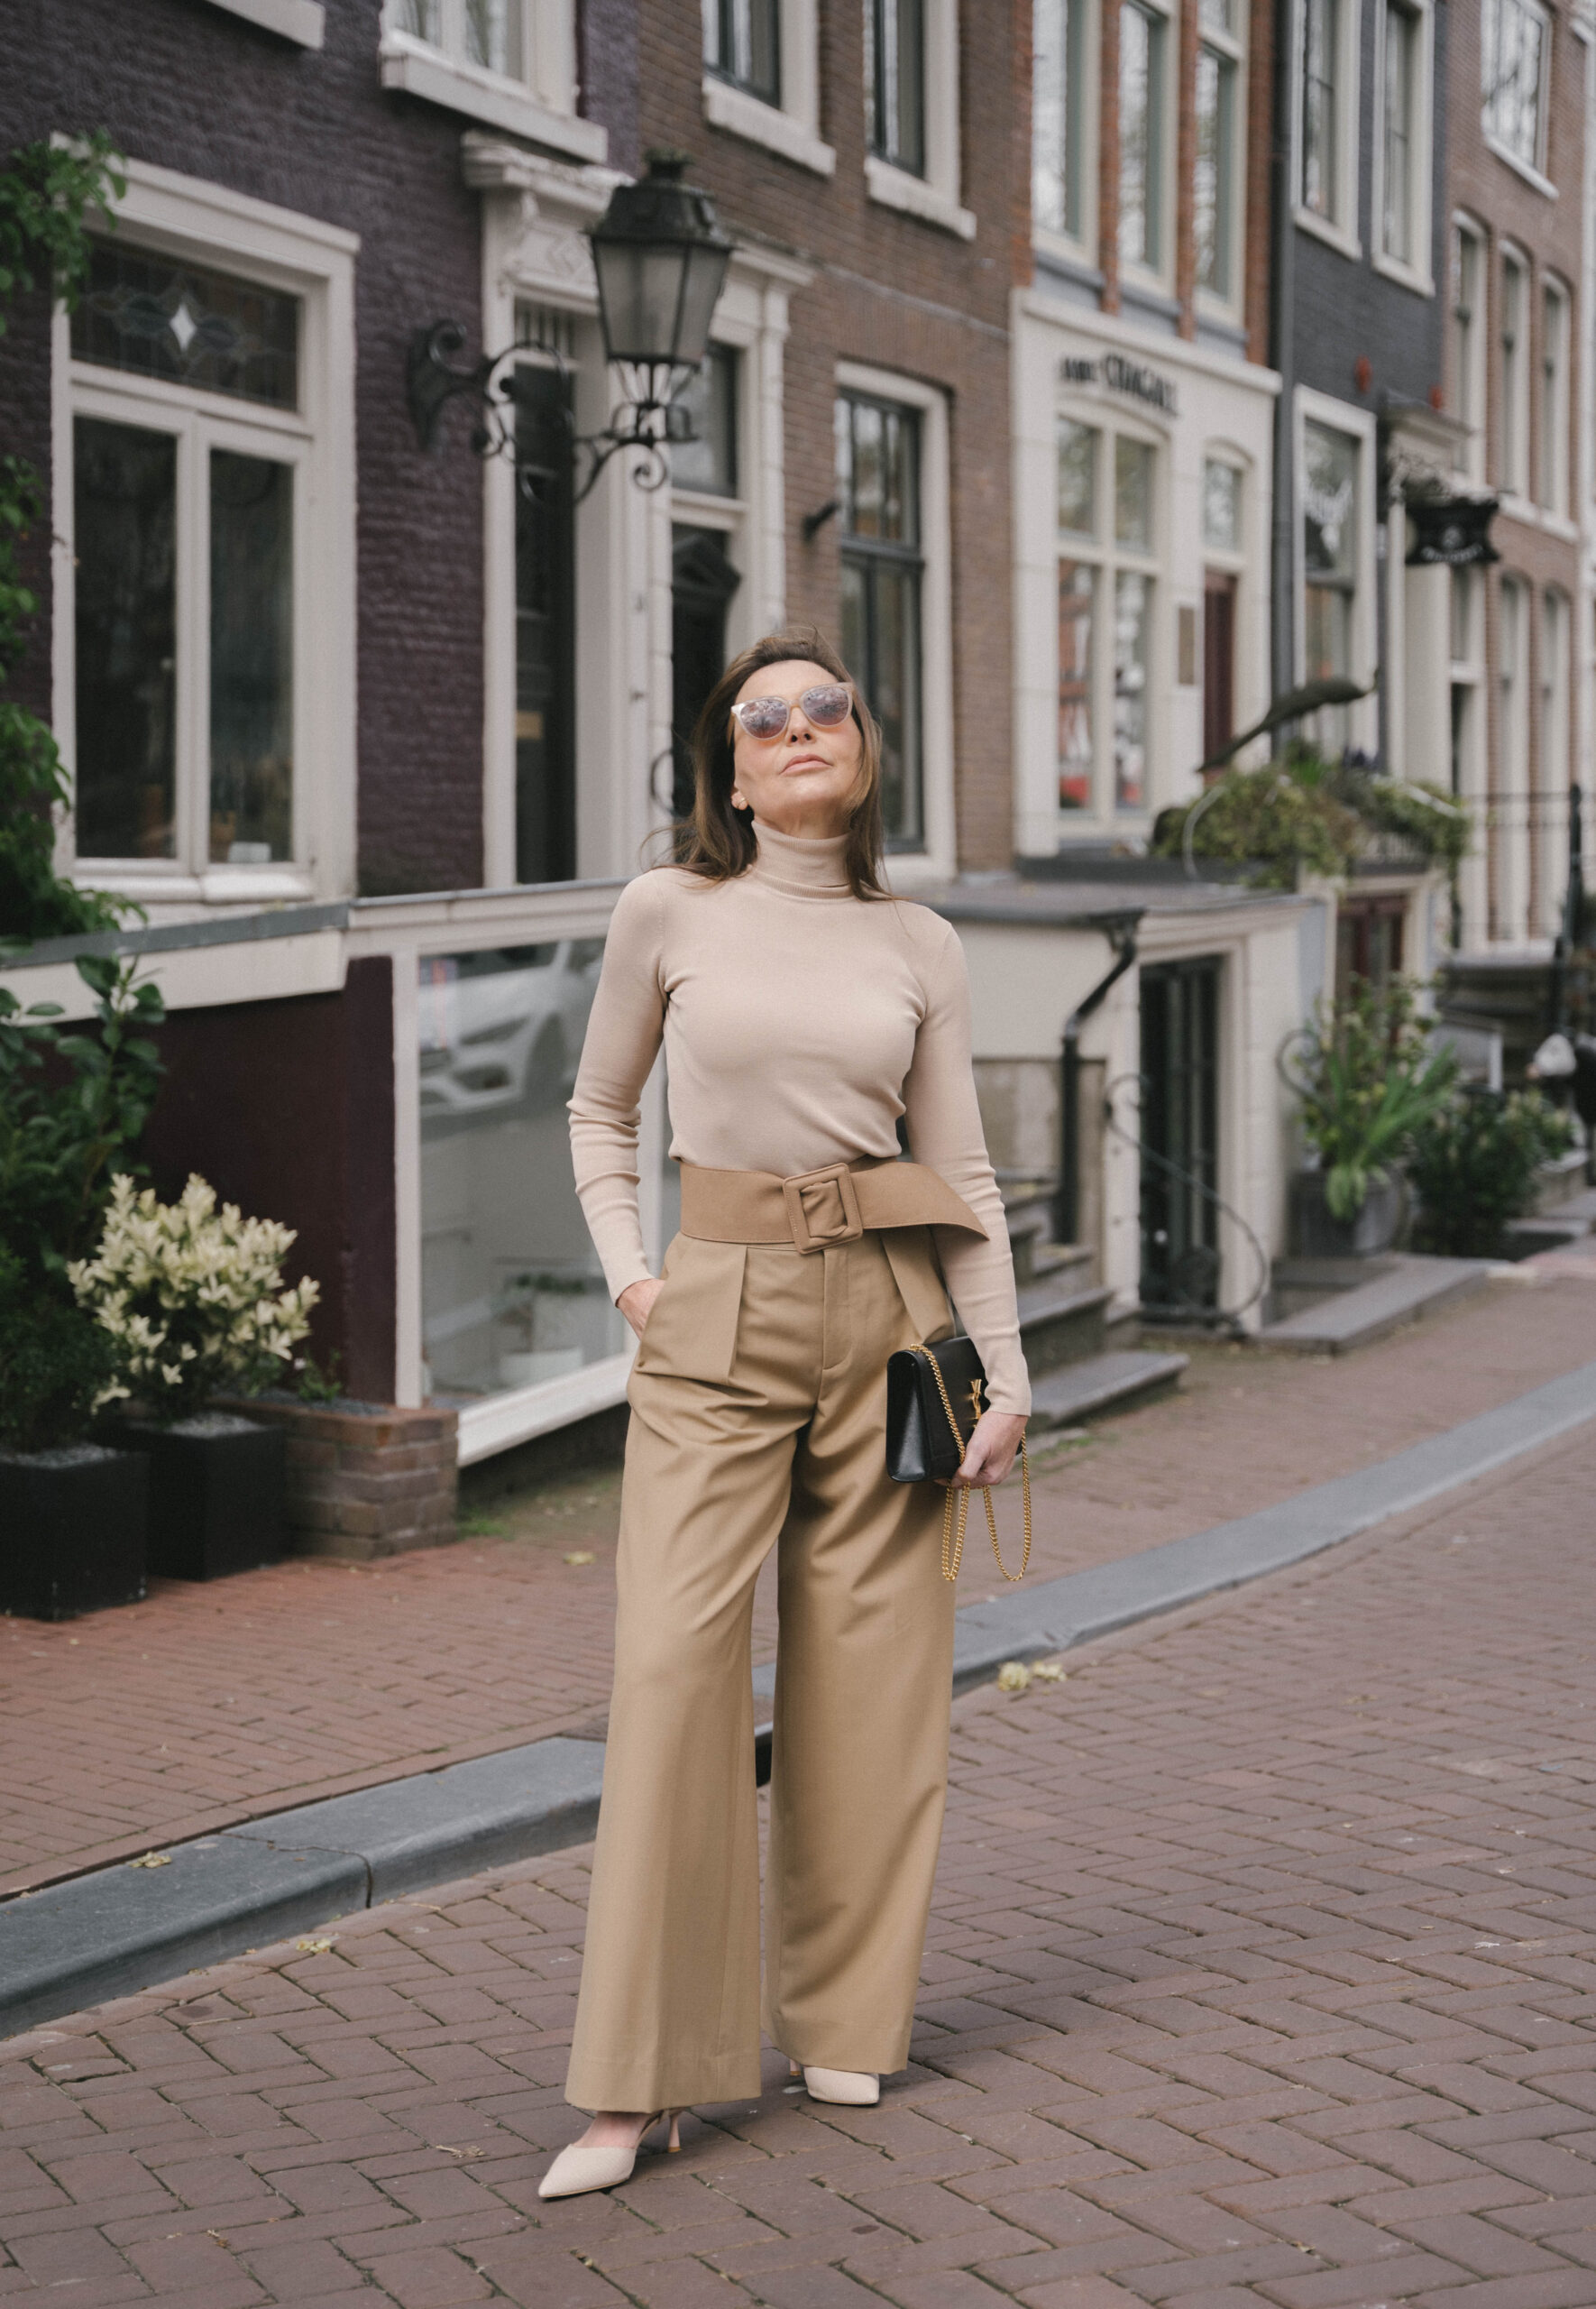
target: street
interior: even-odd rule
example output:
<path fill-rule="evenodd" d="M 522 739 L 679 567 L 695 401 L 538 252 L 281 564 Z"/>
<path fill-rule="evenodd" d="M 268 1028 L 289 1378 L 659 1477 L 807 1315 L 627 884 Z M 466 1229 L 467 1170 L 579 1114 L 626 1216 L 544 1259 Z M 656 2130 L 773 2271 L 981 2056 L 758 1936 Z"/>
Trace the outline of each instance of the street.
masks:
<path fill-rule="evenodd" d="M 390 1906 L 4 2046 L 0 2294 L 71 2288 L 80 2304 L 156 2299 L 210 2309 L 370 2299 L 417 2309 L 494 2297 L 548 2309 L 758 2302 L 782 2309 L 1119 2309 L 1119 2305 L 1586 2309 L 1596 2301 L 1596 2068 L 1591 2042 L 1591 1498 L 1596 1440 L 1586 1428 L 1534 1457 L 1271 1581 L 1069 1655 L 1064 1682 L 976 1693 L 956 1705 L 950 1807 L 912 2066 L 867 2112 L 812 2105 L 770 2058 L 763 2102 L 695 2111 L 677 2161 L 649 2154 L 614 2195 L 541 2207 L 534 2193 L 549 2152 L 581 2126 L 560 2093 L 579 1962 L 589 1854 L 570 1851 Z"/>

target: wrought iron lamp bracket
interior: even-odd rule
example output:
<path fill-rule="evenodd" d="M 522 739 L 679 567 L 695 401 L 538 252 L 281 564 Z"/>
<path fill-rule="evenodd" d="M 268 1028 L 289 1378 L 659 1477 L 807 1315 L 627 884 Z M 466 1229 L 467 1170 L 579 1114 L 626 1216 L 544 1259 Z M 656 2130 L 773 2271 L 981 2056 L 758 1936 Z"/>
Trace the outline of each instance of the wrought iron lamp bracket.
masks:
<path fill-rule="evenodd" d="M 444 410 L 458 397 L 472 405 L 470 446 L 480 459 L 504 456 L 518 465 L 517 426 L 518 373 L 527 366 L 553 368 L 568 385 L 571 365 L 557 347 L 520 343 L 463 365 L 454 358 L 464 346 L 467 334 L 461 323 L 446 319 L 417 330 L 411 340 L 407 364 L 408 400 L 418 443 L 425 451 L 434 447 Z M 604 428 L 592 435 L 578 435 L 568 391 L 562 403 L 573 460 L 586 467 L 572 501 L 578 505 L 590 494 L 610 458 L 619 453 L 637 453 L 630 475 L 635 484 L 652 492 L 670 478 L 669 449 L 696 441 L 691 413 L 674 398 L 693 370 L 680 363 L 656 363 L 629 370 L 633 388 Z M 532 473 L 518 474 L 518 484 L 531 494 Z"/>

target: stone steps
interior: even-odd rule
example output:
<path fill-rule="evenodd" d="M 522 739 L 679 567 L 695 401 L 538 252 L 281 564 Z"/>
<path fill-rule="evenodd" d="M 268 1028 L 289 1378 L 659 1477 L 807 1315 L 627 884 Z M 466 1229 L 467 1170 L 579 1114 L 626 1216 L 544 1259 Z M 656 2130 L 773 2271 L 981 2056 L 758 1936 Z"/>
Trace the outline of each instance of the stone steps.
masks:
<path fill-rule="evenodd" d="M 1121 1350 L 1103 1353 L 1068 1364 L 1033 1381 L 1031 1432 L 1038 1435 L 1148 1402 L 1174 1390 L 1189 1360 L 1186 1355 L 1143 1350 Z"/>

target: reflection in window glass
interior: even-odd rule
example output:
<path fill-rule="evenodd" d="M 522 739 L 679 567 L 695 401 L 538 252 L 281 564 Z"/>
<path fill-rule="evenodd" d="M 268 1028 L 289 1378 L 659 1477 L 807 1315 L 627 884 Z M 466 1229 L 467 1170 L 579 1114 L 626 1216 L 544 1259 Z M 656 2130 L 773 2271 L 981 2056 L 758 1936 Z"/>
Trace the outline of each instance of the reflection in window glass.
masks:
<path fill-rule="evenodd" d="M 1418 17 L 1398 0 L 1387 0 L 1383 98 L 1384 112 L 1382 245 L 1386 255 L 1403 262 L 1415 262 L 1413 181 L 1415 119 L 1419 27 Z"/>
<path fill-rule="evenodd" d="M 1541 97 L 1544 76 L 1546 18 L 1535 0 L 1484 0 L 1481 33 L 1483 120 L 1487 133 L 1527 167 L 1539 167 L 1541 144 Z"/>
<path fill-rule="evenodd" d="M 925 32 L 922 0 L 865 0 L 866 101 L 870 152 L 916 176 L 925 173 Z"/>
<path fill-rule="evenodd" d="M 915 409 L 852 393 L 839 396 L 835 410 L 837 487 L 840 509 L 842 654 L 882 728 L 882 807 L 890 849 L 923 847 L 921 615 L 923 562 L 920 546 L 920 417 Z"/>
<path fill-rule="evenodd" d="M 589 937 L 420 959 L 419 967 L 423 1345 L 429 1399 L 456 1404 L 560 1377 L 622 1350 L 628 1336 L 592 1246 L 572 1182 L 565 1102 L 573 1085 L 602 957 L 603 940 Z"/>
<path fill-rule="evenodd" d="M 76 701 L 77 760 L 75 788 L 76 835 L 78 856 L 116 859 L 171 858 L 175 842 L 176 500 L 177 443 L 171 435 L 80 417 L 74 428 Z"/>
<path fill-rule="evenodd" d="M 1114 745 L 1115 808 L 1125 811 L 1138 811 L 1144 806 L 1146 767 L 1148 649 L 1151 582 L 1138 573 L 1122 570 L 1116 575 L 1114 604 Z"/>
<path fill-rule="evenodd" d="M 1237 468 L 1217 458 L 1206 458 L 1203 474 L 1203 542 L 1208 547 L 1231 553 L 1241 550 L 1240 501 L 1242 475 Z"/>
<path fill-rule="evenodd" d="M 1196 85 L 1197 133 L 1193 189 L 1193 219 L 1197 284 L 1219 299 L 1232 295 L 1232 191 L 1234 171 L 1234 114 L 1236 68 L 1233 60 L 1205 46 L 1198 52 Z"/>
<path fill-rule="evenodd" d="M 1124 0 L 1120 14 L 1119 106 L 1121 135 L 1119 253 L 1122 262 L 1157 271 L 1162 262 L 1160 216 L 1162 201 L 1161 173 L 1163 20 L 1131 0 Z"/>
<path fill-rule="evenodd" d="M 1084 0 L 1034 0 L 1032 35 L 1032 205 L 1034 224 L 1042 230 L 1078 238 L 1083 231 L 1083 74 Z"/>
<path fill-rule="evenodd" d="M 780 101 L 778 0 L 708 0 L 704 11 L 705 61 L 712 72 L 764 101 L 775 106 Z"/>
<path fill-rule="evenodd" d="M 1116 439 L 1114 465 L 1115 539 L 1118 544 L 1144 551 L 1151 549 L 1151 492 L 1153 453 L 1150 445 L 1122 437 Z"/>
<path fill-rule="evenodd" d="M 213 861 L 252 865 L 288 860 L 292 856 L 293 701 L 293 469 L 280 462 L 213 449 L 210 457 L 210 857 Z"/>
<path fill-rule="evenodd" d="M 1062 533 L 1083 537 L 1095 537 L 1096 529 L 1096 462 L 1099 436 L 1096 429 L 1068 419 L 1059 419 L 1058 427 L 1058 525 Z"/>
<path fill-rule="evenodd" d="M 675 397 L 677 404 L 690 411 L 695 440 L 674 446 L 670 450 L 671 477 L 674 487 L 729 497 L 737 497 L 738 486 L 737 422 L 738 353 L 729 347 L 711 346 L 702 368 L 690 377 Z"/>
<path fill-rule="evenodd" d="M 1305 578 L 1305 674 L 1309 681 L 1352 674 L 1352 633 L 1357 562 L 1355 497 L 1358 450 L 1356 438 L 1310 421 L 1305 426 L 1302 504 L 1302 545 Z M 1350 712 L 1345 706 L 1324 709 L 1317 718 L 1319 742 L 1328 751 L 1340 752 L 1350 741 Z"/>
<path fill-rule="evenodd" d="M 1341 0 L 1304 0 L 1304 29 L 1299 199 L 1301 206 L 1330 221 L 1337 221 L 1340 123 L 1338 89 Z"/>
<path fill-rule="evenodd" d="M 1059 713 L 1058 734 L 1059 805 L 1064 810 L 1090 809 L 1093 800 L 1094 742 L 1092 700 L 1094 608 L 1096 571 L 1078 563 L 1062 561 L 1059 572 Z"/>

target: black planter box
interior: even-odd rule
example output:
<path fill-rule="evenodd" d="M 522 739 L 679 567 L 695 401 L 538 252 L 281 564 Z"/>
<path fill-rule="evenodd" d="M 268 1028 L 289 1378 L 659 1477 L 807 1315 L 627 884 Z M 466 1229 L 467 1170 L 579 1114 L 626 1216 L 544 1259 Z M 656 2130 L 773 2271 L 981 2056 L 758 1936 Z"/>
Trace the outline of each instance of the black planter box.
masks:
<path fill-rule="evenodd" d="M 123 1421 L 113 1430 L 115 1443 L 143 1455 L 148 1462 L 148 1569 L 153 1575 L 200 1581 L 275 1562 L 285 1554 L 288 1538 L 285 1508 L 285 1437 L 282 1431 L 231 1413 L 206 1412 L 168 1427 L 140 1420 Z"/>
<path fill-rule="evenodd" d="M 43 1620 L 59 1620 L 138 1601 L 145 1595 L 148 1464 L 142 1456 L 90 1443 L 39 1454 L 0 1454 L 0 1611 Z"/>

